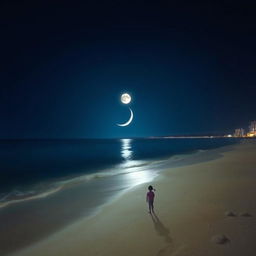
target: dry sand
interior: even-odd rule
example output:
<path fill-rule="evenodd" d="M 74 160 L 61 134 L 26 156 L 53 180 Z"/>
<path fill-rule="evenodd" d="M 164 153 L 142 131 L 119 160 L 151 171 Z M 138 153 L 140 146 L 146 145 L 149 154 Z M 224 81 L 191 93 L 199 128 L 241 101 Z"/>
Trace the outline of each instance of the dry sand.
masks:
<path fill-rule="evenodd" d="M 82 255 L 89 256 L 99 255 L 110 256 L 116 255 L 121 256 L 151 256 L 176 255 L 184 256 L 223 255 L 256 256 L 256 245 L 255 241 L 256 233 L 256 185 L 256 142 L 250 141 L 233 147 L 232 151 L 224 152 L 222 157 L 217 159 L 181 167 L 170 168 L 163 172 L 152 184 L 156 189 L 155 211 L 156 215 L 152 216 L 148 213 L 145 198 L 147 184 L 140 185 L 126 193 L 121 197 L 105 207 L 96 215 L 90 218 L 80 220 L 46 239 L 16 253 L 15 256 L 54 256 L 58 255 L 65 256 L 78 256 Z"/>

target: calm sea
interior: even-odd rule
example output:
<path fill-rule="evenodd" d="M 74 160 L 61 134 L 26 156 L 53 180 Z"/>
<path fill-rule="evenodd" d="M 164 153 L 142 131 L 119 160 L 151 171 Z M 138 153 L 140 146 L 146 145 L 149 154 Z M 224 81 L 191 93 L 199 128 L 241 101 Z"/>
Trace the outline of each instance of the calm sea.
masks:
<path fill-rule="evenodd" d="M 48 191 L 53 191 L 61 186 L 66 185 L 70 182 L 77 183 L 85 182 L 89 183 L 94 179 L 108 177 L 130 173 L 140 172 L 147 169 L 152 162 L 183 154 L 190 154 L 200 150 L 206 150 L 232 144 L 239 141 L 232 139 L 215 139 L 108 139 L 96 140 L 92 139 L 78 140 L 22 140 L 0 141 L 0 204 L 12 200 L 17 200 L 39 195 Z M 138 178 L 137 181 L 131 180 L 131 185 L 146 181 Z"/>

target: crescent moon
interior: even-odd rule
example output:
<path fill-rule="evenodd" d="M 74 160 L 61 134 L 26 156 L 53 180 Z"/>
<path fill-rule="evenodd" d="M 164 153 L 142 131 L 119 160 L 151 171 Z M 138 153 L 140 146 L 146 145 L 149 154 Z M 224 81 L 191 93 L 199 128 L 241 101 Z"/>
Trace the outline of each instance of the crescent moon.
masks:
<path fill-rule="evenodd" d="M 133 118 L 133 112 L 129 107 L 130 112 L 130 116 L 129 120 L 125 123 L 121 124 L 117 124 L 117 125 L 122 127 L 127 126 L 132 122 Z"/>

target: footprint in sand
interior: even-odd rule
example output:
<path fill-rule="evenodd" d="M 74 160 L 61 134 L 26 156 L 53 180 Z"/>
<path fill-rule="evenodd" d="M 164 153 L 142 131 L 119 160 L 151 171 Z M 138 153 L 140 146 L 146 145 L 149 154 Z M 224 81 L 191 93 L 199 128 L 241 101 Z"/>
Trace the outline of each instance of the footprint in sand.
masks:
<path fill-rule="evenodd" d="M 225 235 L 217 235 L 213 237 L 212 237 L 211 241 L 214 243 L 219 244 L 226 244 L 231 242 L 229 238 Z"/>
<path fill-rule="evenodd" d="M 223 244 L 221 245 L 229 243 L 232 241 L 225 235 L 215 235 L 217 236 L 213 236 L 211 240 L 214 243 L 219 244 Z M 226 211 L 225 214 L 227 217 L 236 217 L 237 215 L 235 212 L 231 211 Z M 249 213 L 247 212 L 243 212 L 239 214 L 240 217 L 251 217 L 253 216 Z"/>
<path fill-rule="evenodd" d="M 228 217 L 235 217 L 238 215 L 234 212 L 232 211 L 229 211 L 225 212 L 225 215 Z"/>
<path fill-rule="evenodd" d="M 225 214 L 227 217 L 234 217 L 238 216 L 235 212 L 231 211 L 226 211 Z M 251 217 L 253 216 L 249 213 L 247 212 L 243 212 L 238 215 L 241 217 Z"/>
<path fill-rule="evenodd" d="M 240 213 L 239 216 L 242 217 L 252 217 L 252 215 L 251 214 L 247 212 L 242 212 L 244 213 Z"/>

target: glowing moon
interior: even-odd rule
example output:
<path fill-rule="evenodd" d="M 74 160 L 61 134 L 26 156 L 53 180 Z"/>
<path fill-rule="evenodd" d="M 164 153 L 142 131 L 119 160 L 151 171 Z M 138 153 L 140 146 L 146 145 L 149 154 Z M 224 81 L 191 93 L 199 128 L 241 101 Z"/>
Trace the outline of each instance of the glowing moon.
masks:
<path fill-rule="evenodd" d="M 131 100 L 131 96 L 127 93 L 125 93 L 121 95 L 121 102 L 125 104 L 129 104 Z"/>
<path fill-rule="evenodd" d="M 132 122 L 133 118 L 133 112 L 129 107 L 130 113 L 130 117 L 128 121 L 122 124 L 117 124 L 117 125 L 122 127 L 127 126 Z"/>

